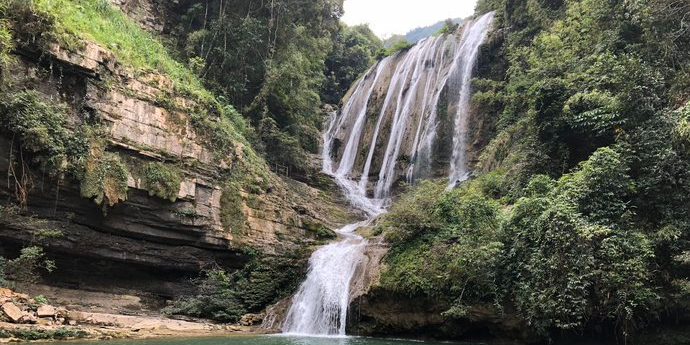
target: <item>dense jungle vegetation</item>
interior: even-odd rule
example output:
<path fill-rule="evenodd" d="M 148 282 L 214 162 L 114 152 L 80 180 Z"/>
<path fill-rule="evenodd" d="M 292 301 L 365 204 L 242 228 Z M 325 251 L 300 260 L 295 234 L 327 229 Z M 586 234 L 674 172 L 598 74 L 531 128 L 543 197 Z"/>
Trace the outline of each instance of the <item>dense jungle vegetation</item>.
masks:
<path fill-rule="evenodd" d="M 497 133 L 478 161 L 474 179 L 454 190 L 444 191 L 445 183 L 425 182 L 402 197 L 385 218 L 381 228 L 392 247 L 381 282 L 382 287 L 410 296 L 424 296 L 448 301 L 447 318 L 464 318 L 476 306 L 490 306 L 494 311 L 520 317 L 536 335 L 546 338 L 569 334 L 595 333 L 624 341 L 656 326 L 685 325 L 690 305 L 690 105 L 690 2 L 673 0 L 481 0 L 477 12 L 496 11 L 495 29 L 482 51 L 479 78 L 475 79 L 475 110 L 494 121 Z"/>
<path fill-rule="evenodd" d="M 253 126 L 253 132 L 247 134 L 255 149 L 264 153 L 270 162 L 286 165 L 304 174 L 306 153 L 317 153 L 320 139 L 319 133 L 324 117 L 320 109 L 323 103 L 337 104 L 350 86 L 374 61 L 375 54 L 382 47 L 382 43 L 367 26 L 347 27 L 338 20 L 343 15 L 342 0 L 284 0 L 265 2 L 246 0 L 236 1 L 217 0 L 204 3 L 198 2 L 184 9 L 173 34 L 176 50 L 211 90 L 229 101 L 247 117 Z"/>
<path fill-rule="evenodd" d="M 682 0 L 480 0 L 476 12 L 496 11 L 495 27 L 481 53 L 473 110 L 493 124 L 492 140 L 479 157 L 473 179 L 448 192 L 445 181 L 420 183 L 397 201 L 378 227 L 391 245 L 380 287 L 408 296 L 447 300 L 446 318 L 465 318 L 476 306 L 491 307 L 495 313 L 519 317 L 540 338 L 591 332 L 625 340 L 661 325 L 687 325 L 690 307 L 690 2 Z M 192 121 L 219 158 L 230 153 L 233 141 L 247 142 L 270 162 L 288 166 L 305 176 L 307 155 L 318 151 L 323 102 L 337 104 L 352 83 L 379 57 L 390 53 L 366 26 L 348 27 L 340 23 L 342 0 L 208 1 L 182 5 L 174 25 L 162 39 L 144 31 L 105 0 L 1 0 L 0 5 L 0 109 L 1 131 L 12 134 L 42 171 L 59 179 L 69 174 L 79 180 L 82 195 L 111 206 L 127 196 L 127 168 L 118 155 L 104 150 L 95 124 L 70 128 L 63 103 L 44 99 L 36 92 L 11 88 L 10 69 L 17 47 L 55 43 L 78 45 L 77 35 L 111 48 L 120 62 L 138 71 L 156 71 L 173 79 L 176 91 L 200 100 Z M 233 273 L 212 269 L 199 282 L 200 294 L 171 306 L 170 312 L 235 321 L 244 313 L 257 311 L 276 299 L 275 292 L 293 292 L 299 269 L 284 262 L 269 263 L 253 257 L 247 268 Z M 28 245 L 16 260 L 0 259 L 0 285 L 6 276 L 34 278 L 35 271 L 55 269 L 40 247 Z M 180 184 L 180 171 L 161 163 L 142 165 L 143 182 L 151 195 L 173 201 Z M 236 213 L 242 212 L 238 194 L 225 197 Z M 238 191 L 238 184 L 252 185 L 240 177 L 227 182 Z M 0 215 L 14 210 L 0 207 Z"/>

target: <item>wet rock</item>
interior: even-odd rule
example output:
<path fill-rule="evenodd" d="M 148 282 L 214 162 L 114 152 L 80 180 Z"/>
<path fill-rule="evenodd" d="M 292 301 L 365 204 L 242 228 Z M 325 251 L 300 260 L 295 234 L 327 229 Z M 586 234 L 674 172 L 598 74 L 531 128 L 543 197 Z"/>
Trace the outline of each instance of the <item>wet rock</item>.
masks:
<path fill-rule="evenodd" d="M 265 315 L 263 314 L 246 314 L 241 317 L 241 318 L 239 322 L 240 325 L 245 326 L 251 326 L 261 324 L 263 320 Z"/>

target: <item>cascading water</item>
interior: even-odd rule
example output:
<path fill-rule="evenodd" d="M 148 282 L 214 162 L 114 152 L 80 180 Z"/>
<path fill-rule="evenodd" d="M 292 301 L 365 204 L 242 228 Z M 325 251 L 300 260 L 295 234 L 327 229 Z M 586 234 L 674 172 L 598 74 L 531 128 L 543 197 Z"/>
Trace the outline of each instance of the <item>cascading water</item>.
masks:
<path fill-rule="evenodd" d="M 466 143 L 467 121 L 471 91 L 470 85 L 471 73 L 477 58 L 479 47 L 486 37 L 493 18 L 492 12 L 464 25 L 462 36 L 444 35 L 425 39 L 409 50 L 383 59 L 356 82 L 339 116 L 337 112 L 331 114 L 323 139 L 323 171 L 333 177 L 351 204 L 367 214 L 367 220 L 345 226 L 337 231 L 342 239 L 319 249 L 310 257 L 307 278 L 294 297 L 283 325 L 284 332 L 294 334 L 322 335 L 344 335 L 352 281 L 358 265 L 363 259 L 366 240 L 353 232 L 360 227 L 368 225 L 371 220 L 385 211 L 394 183 L 401 174 L 397 169 L 402 159 L 408 164 L 404 173 L 408 181 L 430 175 L 439 129 L 444 123 L 439 119 L 443 102 L 444 117 L 454 109 L 453 117 L 446 126 L 452 129 L 452 153 L 448 155 L 451 186 L 467 178 Z M 370 192 L 369 178 L 378 171 L 378 178 Z M 382 104 L 373 103 L 383 97 Z M 336 167 L 334 156 L 340 157 Z"/>
<path fill-rule="evenodd" d="M 469 175 L 467 164 L 466 154 L 467 121 L 470 108 L 472 71 L 478 57 L 479 47 L 486 37 L 488 33 L 487 29 L 492 20 L 493 16 L 486 15 L 478 20 L 476 24 L 468 28 L 463 35 L 462 43 L 459 56 L 461 63 L 457 64 L 461 69 L 461 77 L 457 79 L 460 83 L 460 95 L 457 112 L 455 116 L 455 123 L 453 139 L 453 147 L 449 179 L 449 187 L 455 186 L 458 183 L 467 179 Z"/>

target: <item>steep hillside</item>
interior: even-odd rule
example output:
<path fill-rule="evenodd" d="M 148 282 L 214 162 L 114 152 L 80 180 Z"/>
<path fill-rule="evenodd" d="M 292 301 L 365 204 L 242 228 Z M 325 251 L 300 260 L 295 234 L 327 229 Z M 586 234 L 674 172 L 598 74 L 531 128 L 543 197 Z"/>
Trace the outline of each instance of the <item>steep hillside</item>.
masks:
<path fill-rule="evenodd" d="M 248 127 L 232 106 L 205 89 L 200 80 L 183 65 L 174 60 L 159 40 L 106 1 L 55 1 L 8 1 L 0 6 L 2 94 L 0 98 L 0 146 L 5 153 L 0 160 L 0 171 L 8 180 L 0 187 L 3 203 L 0 207 L 0 256 L 10 259 L 0 277 L 4 283 L 5 274 L 21 286 L 38 278 L 33 272 L 43 273 L 41 281 L 53 286 L 147 296 L 155 307 L 165 299 L 195 293 L 189 279 L 199 276 L 201 271 L 213 268 L 246 275 L 272 274 L 271 283 L 255 286 L 255 302 L 236 305 L 237 313 L 256 311 L 290 291 L 298 281 L 310 246 L 334 235 L 329 229 L 349 219 L 346 210 L 332 202 L 331 195 L 274 174 L 243 137 Z M 144 8 L 137 12 L 146 28 L 158 28 Z"/>
<path fill-rule="evenodd" d="M 419 334 L 451 339 L 495 338 L 543 343 L 602 340 L 660 344 L 687 343 L 690 218 L 690 185 L 687 129 L 690 82 L 688 71 L 690 30 L 686 22 L 690 9 L 686 2 L 665 0 L 639 2 L 574 0 L 562 1 L 492 1 L 479 1 L 478 12 L 496 11 L 496 26 L 481 51 L 474 82 L 473 119 L 484 124 L 474 134 L 478 158 L 474 163 L 474 178 L 457 189 L 445 190 L 446 181 L 424 182 L 401 197 L 375 229 L 391 245 L 379 279 L 368 293 L 353 302 L 351 333 L 384 335 Z"/>

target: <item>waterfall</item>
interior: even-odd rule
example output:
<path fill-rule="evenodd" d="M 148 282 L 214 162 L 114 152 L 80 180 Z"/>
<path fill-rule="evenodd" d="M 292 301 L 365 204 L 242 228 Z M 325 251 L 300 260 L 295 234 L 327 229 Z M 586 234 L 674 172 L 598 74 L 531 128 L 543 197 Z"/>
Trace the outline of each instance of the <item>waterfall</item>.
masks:
<path fill-rule="evenodd" d="M 466 152 L 467 122 L 470 108 L 471 92 L 471 82 L 472 72 L 478 56 L 478 48 L 485 39 L 488 33 L 487 29 L 492 21 L 493 15 L 485 15 L 465 31 L 460 48 L 459 59 L 459 64 L 461 71 L 461 77 L 458 79 L 460 83 L 460 96 L 458 108 L 455 117 L 455 123 L 453 141 L 453 147 L 449 179 L 449 186 L 452 186 L 467 179 L 469 175 L 466 158 Z"/>
<path fill-rule="evenodd" d="M 307 277 L 294 297 L 282 329 L 291 334 L 314 335 L 345 335 L 345 329 L 350 293 L 350 281 L 357 267 L 363 256 L 366 242 L 361 236 L 351 233 L 359 227 L 367 224 L 364 222 L 351 224 L 337 231 L 343 238 L 342 240 L 322 247 L 313 253 L 309 261 L 309 270 Z"/>
<path fill-rule="evenodd" d="M 285 333 L 316 335 L 344 335 L 352 280 L 358 265 L 362 261 L 367 241 L 353 232 L 358 228 L 366 226 L 377 216 L 385 212 L 395 181 L 402 175 L 411 183 L 415 178 L 431 176 L 435 150 L 440 144 L 438 130 L 450 128 L 451 132 L 444 135 L 452 137 L 452 151 L 448 156 L 451 186 L 467 178 L 466 145 L 467 120 L 471 95 L 470 80 L 480 45 L 485 40 L 493 18 L 492 12 L 464 25 L 461 36 L 441 35 L 423 40 L 409 50 L 383 59 L 354 84 L 340 112 L 331 112 L 323 137 L 323 171 L 333 177 L 352 206 L 366 213 L 368 219 L 344 227 L 336 231 L 340 237 L 339 241 L 319 248 L 310 258 L 307 277 L 293 298 L 282 328 Z M 374 187 L 370 191 L 369 180 L 372 173 L 379 176 Z M 403 170 L 398 168 L 403 164 L 408 164 Z M 453 108 L 452 119 L 447 119 Z"/>

